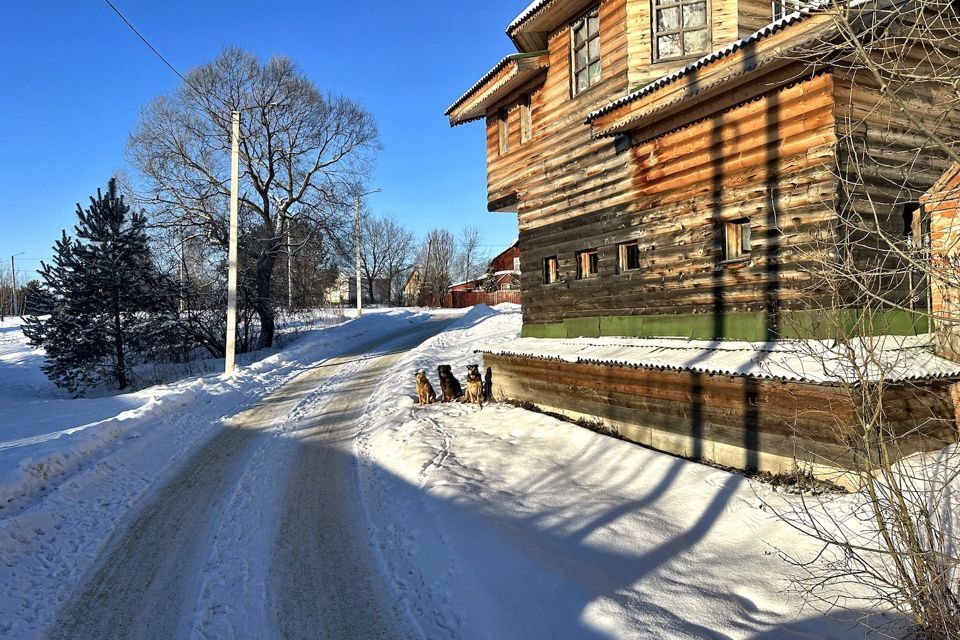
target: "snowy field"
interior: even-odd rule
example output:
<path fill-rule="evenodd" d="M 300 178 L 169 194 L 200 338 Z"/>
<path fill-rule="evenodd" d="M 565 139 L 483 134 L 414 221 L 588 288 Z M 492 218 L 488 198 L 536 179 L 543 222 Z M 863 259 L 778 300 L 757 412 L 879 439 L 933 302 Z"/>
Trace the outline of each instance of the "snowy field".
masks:
<path fill-rule="evenodd" d="M 490 639 L 735 638 L 751 639 L 864 637 L 851 619 L 805 609 L 788 590 L 789 566 L 780 555 L 811 553 L 817 548 L 773 514 L 768 505 L 785 505 L 797 498 L 778 494 L 761 482 L 652 451 L 541 415 L 504 405 L 415 405 L 414 372 L 425 368 L 437 389 L 436 366 L 449 363 L 462 380 L 468 363 L 481 362 L 473 350 L 518 338 L 521 321 L 519 308 L 505 305 L 495 309 L 480 306 L 467 312 L 385 311 L 307 331 L 289 346 L 246 363 L 231 380 L 212 373 L 113 397 L 73 400 L 62 396 L 39 372 L 40 357 L 26 347 L 14 321 L 0 328 L 0 637 L 37 637 L 89 568 L 108 536 L 189 454 L 198 450 L 233 416 L 336 355 L 400 332 L 419 332 L 439 316 L 454 321 L 450 328 L 402 355 L 385 371 L 356 428 L 357 477 L 370 535 L 388 583 L 424 638 Z M 279 508 L 275 490 L 290 473 L 296 432 L 322 415 L 324 408 L 364 366 L 361 358 L 349 362 L 293 410 L 265 421 L 265 429 L 275 434 L 254 454 L 217 519 L 218 531 L 196 586 L 200 596 L 192 619 L 184 621 L 184 636 L 203 638 L 269 636 L 261 602 Z"/>

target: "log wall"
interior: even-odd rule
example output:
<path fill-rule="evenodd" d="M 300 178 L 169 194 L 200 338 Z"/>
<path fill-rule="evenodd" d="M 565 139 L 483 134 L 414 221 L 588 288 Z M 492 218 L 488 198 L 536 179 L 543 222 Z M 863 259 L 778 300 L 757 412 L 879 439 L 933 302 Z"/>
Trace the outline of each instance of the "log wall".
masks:
<path fill-rule="evenodd" d="M 854 410 L 849 394 L 839 387 L 677 371 L 572 363 L 523 357 L 484 354 L 484 366 L 492 368 L 494 397 L 532 403 L 544 409 L 579 419 L 598 420 L 627 439 L 669 453 L 743 469 L 790 473 L 797 465 L 814 470 L 816 474 L 851 486 L 856 481 L 844 472 L 857 468 L 848 448 L 840 439 L 853 436 Z M 884 397 L 888 425 L 901 439 L 900 456 L 923 450 L 935 450 L 956 442 L 955 412 L 948 382 L 931 382 L 919 394 L 916 387 L 888 387 Z"/>
<path fill-rule="evenodd" d="M 837 187 L 833 169 L 834 146 L 833 80 L 825 73 L 761 96 L 634 146 L 619 155 L 609 139 L 596 144 L 592 165 L 578 161 L 552 180 L 531 187 L 521 200 L 520 239 L 523 255 L 524 324 L 554 323 L 577 317 L 737 312 L 801 306 L 810 294 L 801 268 L 810 258 L 799 251 L 831 218 Z M 754 248 L 751 262 L 723 265 L 722 222 L 749 216 Z M 617 274 L 617 243 L 637 239 L 642 247 L 639 270 Z M 600 249 L 599 278 L 577 280 L 575 252 L 590 248 Z M 548 286 L 542 283 L 542 260 L 550 255 L 558 255 L 561 280 Z"/>

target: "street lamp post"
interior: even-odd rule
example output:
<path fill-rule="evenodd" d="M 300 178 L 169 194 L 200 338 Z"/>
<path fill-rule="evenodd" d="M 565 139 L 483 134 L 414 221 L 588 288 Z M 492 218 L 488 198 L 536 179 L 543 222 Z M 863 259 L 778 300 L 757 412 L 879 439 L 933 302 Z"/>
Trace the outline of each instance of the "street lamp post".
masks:
<path fill-rule="evenodd" d="M 361 194 L 355 195 L 355 249 L 356 271 L 356 301 L 357 317 L 362 316 L 362 285 L 361 272 L 360 217 L 360 201 L 362 197 L 375 193 L 380 193 L 380 188 Z"/>

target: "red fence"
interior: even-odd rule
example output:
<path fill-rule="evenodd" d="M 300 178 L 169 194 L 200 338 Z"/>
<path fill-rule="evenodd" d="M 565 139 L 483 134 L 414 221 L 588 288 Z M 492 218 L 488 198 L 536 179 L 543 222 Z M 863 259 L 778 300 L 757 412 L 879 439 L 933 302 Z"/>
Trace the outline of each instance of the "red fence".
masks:
<path fill-rule="evenodd" d="M 476 292 L 454 291 L 447 293 L 444 299 L 443 307 L 448 308 L 461 308 L 473 306 L 479 304 L 485 304 L 491 306 L 503 303 L 508 303 L 521 304 L 521 292 L 517 290 L 503 290 L 505 291 L 487 292 Z"/>

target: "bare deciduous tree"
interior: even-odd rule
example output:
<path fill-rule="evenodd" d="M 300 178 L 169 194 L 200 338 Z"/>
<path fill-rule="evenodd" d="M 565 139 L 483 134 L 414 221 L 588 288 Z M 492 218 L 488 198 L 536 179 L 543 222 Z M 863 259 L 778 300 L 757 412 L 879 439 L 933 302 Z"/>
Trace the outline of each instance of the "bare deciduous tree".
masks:
<path fill-rule="evenodd" d="M 143 199 L 160 225 L 202 230 L 209 243 L 223 250 L 228 244 L 231 112 L 242 111 L 240 150 L 241 161 L 240 204 L 243 232 L 251 241 L 254 292 L 253 305 L 260 322 L 259 347 L 271 346 L 274 335 L 274 310 L 271 288 L 274 269 L 286 250 L 288 232 L 293 221 L 308 230 L 308 236 L 335 236 L 349 226 L 348 208 L 350 197 L 367 176 L 371 155 L 378 147 L 377 129 L 372 117 L 355 101 L 322 92 L 288 58 L 276 57 L 264 62 L 238 48 L 226 48 L 214 61 L 189 71 L 186 84 L 157 99 L 145 110 L 129 142 L 130 159 L 147 181 Z"/>
<path fill-rule="evenodd" d="M 834 32 L 797 55 L 813 69 L 830 69 L 845 100 L 837 105 L 835 178 L 839 187 L 836 200 L 829 202 L 831 223 L 806 250 L 810 263 L 810 300 L 821 301 L 813 317 L 826 341 L 797 341 L 803 357 L 851 399 L 849 414 L 837 415 L 832 441 L 841 445 L 832 455 L 847 459 L 859 489 L 853 496 L 808 496 L 780 513 L 786 521 L 823 544 L 815 557 L 787 556 L 803 571 L 796 583 L 802 595 L 830 606 L 864 610 L 893 610 L 904 614 L 923 638 L 957 638 L 960 623 L 960 541 L 954 528 L 960 520 L 955 502 L 959 492 L 960 459 L 956 446 L 924 459 L 911 458 L 919 438 L 941 443 L 955 436 L 952 417 L 936 406 L 946 397 L 931 395 L 930 385 L 915 384 L 904 372 L 919 373 L 925 352 L 914 337 L 895 337 L 894 322 L 909 319 L 920 333 L 929 325 L 956 322 L 931 310 L 929 294 L 932 280 L 950 288 L 960 285 L 955 261 L 931 261 L 928 225 L 918 204 L 921 196 L 960 155 L 960 5 L 952 0 L 849 3 L 830 0 L 818 9 L 832 17 Z M 901 638 L 903 632 L 893 627 L 879 632 Z M 802 461 L 817 460 L 822 453 L 808 451 Z M 903 428 L 904 411 L 908 411 L 913 427 Z"/>

